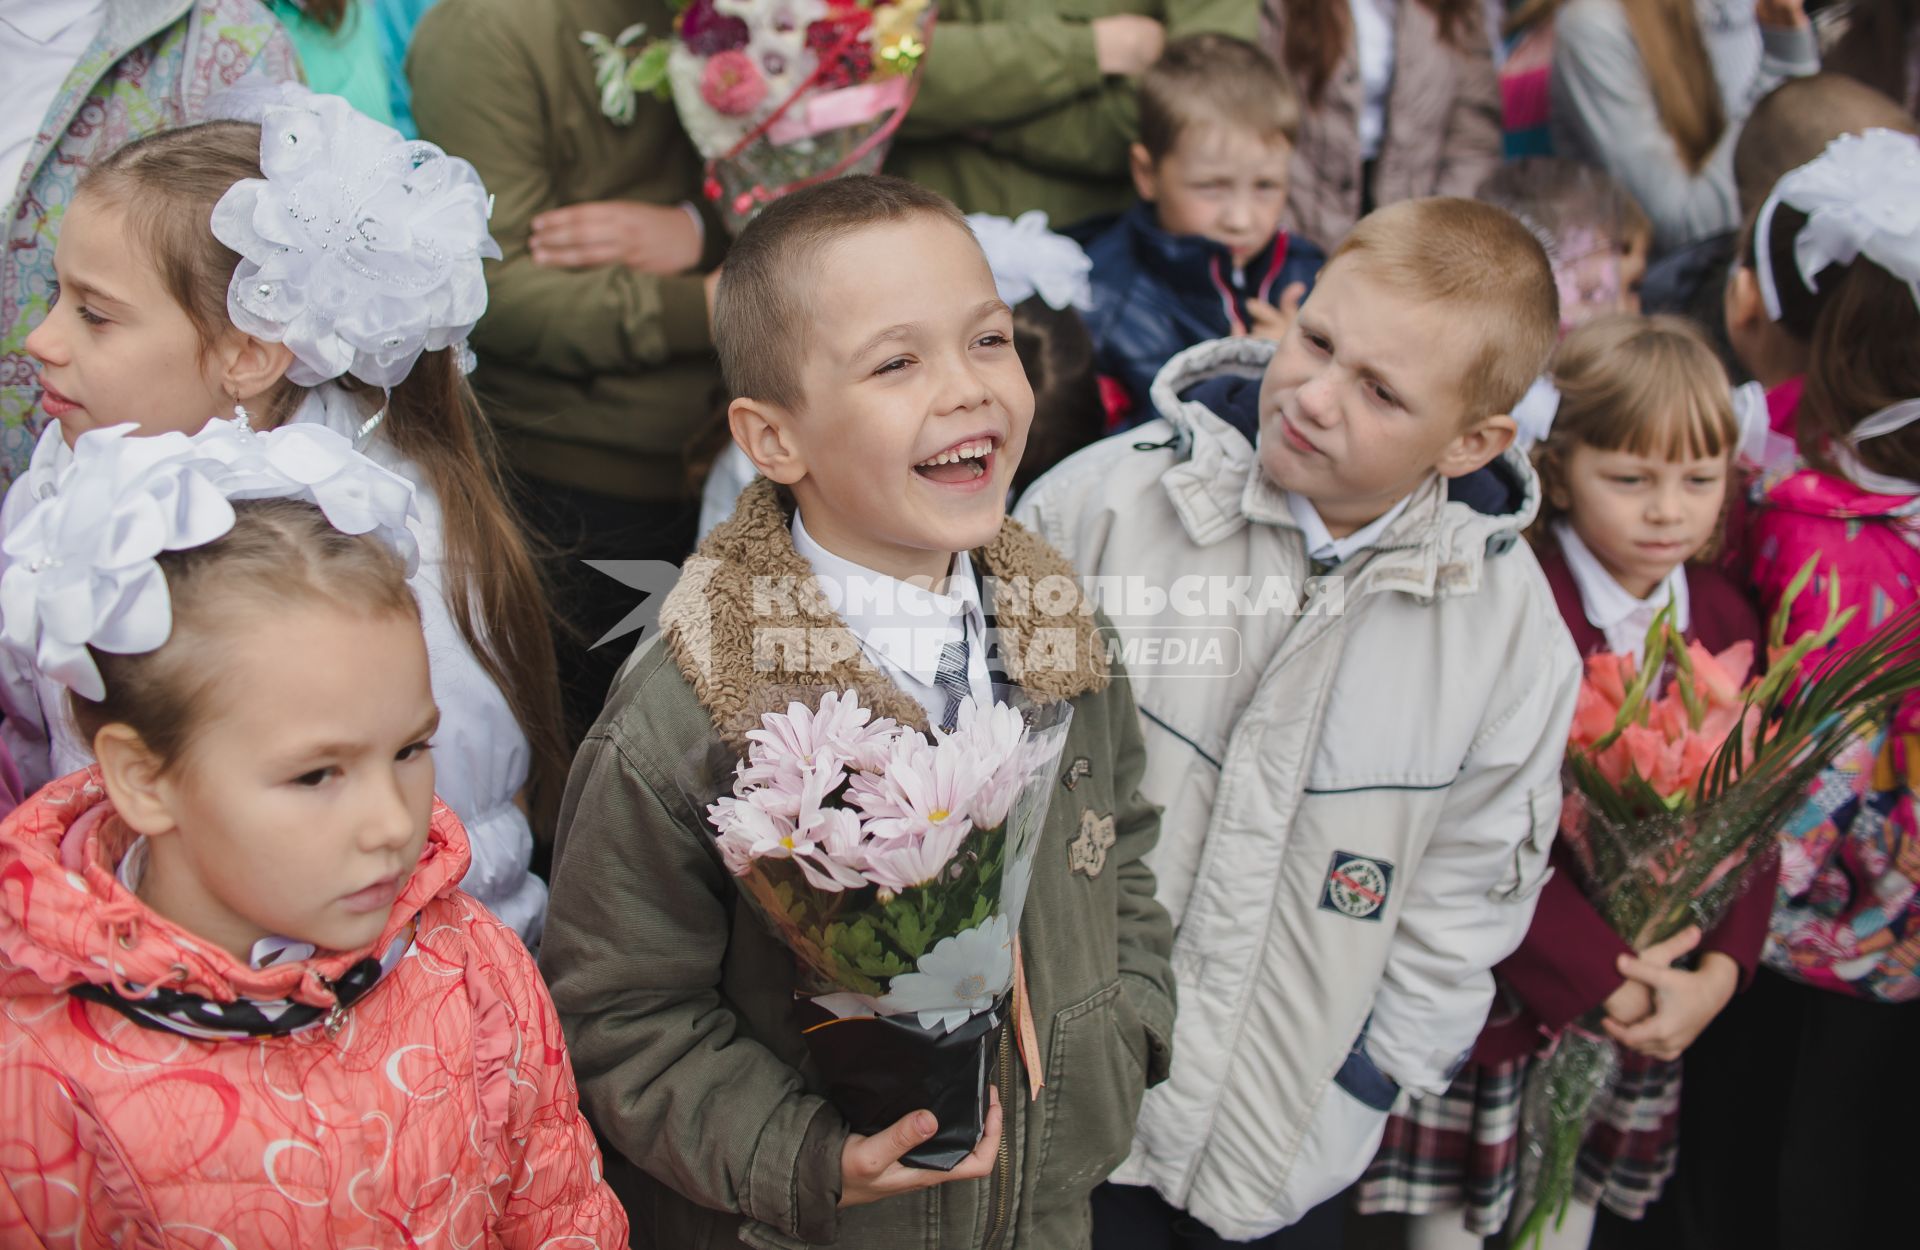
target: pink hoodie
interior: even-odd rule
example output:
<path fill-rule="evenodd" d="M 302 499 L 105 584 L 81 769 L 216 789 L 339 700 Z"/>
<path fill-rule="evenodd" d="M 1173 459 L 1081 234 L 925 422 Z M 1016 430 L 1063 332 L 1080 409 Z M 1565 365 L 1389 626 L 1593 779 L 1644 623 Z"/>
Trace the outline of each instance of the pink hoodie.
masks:
<path fill-rule="evenodd" d="M 0 1134 L 0 1246 L 188 1246 L 625 1247 L 628 1222 L 601 1176 L 600 1155 L 580 1111 L 558 1021 L 531 959 L 517 937 L 456 887 L 469 861 L 465 836 L 452 812 L 438 804 L 424 854 L 373 947 L 254 970 L 160 917 L 116 881 L 114 869 L 131 840 L 91 769 L 51 783 L 0 824 Z M 184 993 L 215 1017 L 265 1003 L 265 1017 L 292 1019 L 336 1006 L 335 987 L 391 948 L 406 951 L 341 1012 L 300 1030 L 208 1040 L 129 1010 Z"/>

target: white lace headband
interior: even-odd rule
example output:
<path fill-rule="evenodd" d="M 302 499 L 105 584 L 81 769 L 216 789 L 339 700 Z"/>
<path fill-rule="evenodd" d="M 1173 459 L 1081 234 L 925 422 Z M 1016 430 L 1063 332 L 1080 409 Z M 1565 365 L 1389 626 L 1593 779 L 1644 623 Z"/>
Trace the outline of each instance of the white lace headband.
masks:
<path fill-rule="evenodd" d="M 359 113 L 339 97 L 294 90 L 246 103 L 260 111 L 262 178 L 239 181 L 218 201 L 211 222 L 215 236 L 242 256 L 227 290 L 232 323 L 251 336 L 288 345 L 296 358 L 287 375 L 296 385 L 312 387 L 348 373 L 372 385 L 390 388 L 404 379 L 422 353 L 459 345 L 463 364 L 469 361 L 463 342 L 488 305 L 481 260 L 502 256 L 486 227 L 491 202 L 473 166 L 430 143 L 413 141 Z"/>
<path fill-rule="evenodd" d="M 1782 304 L 1772 260 L 1771 233 L 1776 211 L 1783 204 L 1808 215 L 1794 240 L 1794 264 L 1807 291 L 1818 291 L 1817 276 L 1831 265 L 1846 265 L 1861 255 L 1908 284 L 1920 305 L 1920 138 L 1880 128 L 1837 137 L 1819 157 L 1781 177 L 1756 217 L 1754 251 L 1756 276 L 1769 319 L 1781 320 Z"/>
<path fill-rule="evenodd" d="M 255 434 L 227 421 L 215 421 L 196 436 L 176 432 L 141 438 L 132 423 L 81 434 L 59 490 L 26 514 L 0 545 L 8 561 L 0 580 L 0 646 L 81 696 L 98 701 L 106 692 L 88 646 L 114 654 L 139 654 L 158 649 L 172 633 L 172 610 L 166 579 L 156 557 L 205 545 L 228 533 L 236 522 L 231 500 L 278 497 L 303 499 L 318 506 L 335 527 L 348 534 L 376 533 L 404 557 L 411 574 L 418 553 L 406 522 L 413 504 L 411 484 L 355 452 L 346 438 L 322 427 L 303 424 Z"/>
<path fill-rule="evenodd" d="M 966 219 L 986 255 L 1001 299 L 1013 307 L 1036 294 L 1055 311 L 1071 307 L 1083 312 L 1092 311 L 1091 261 L 1080 246 L 1068 237 L 1050 231 L 1046 212 L 1031 210 L 1014 219 L 988 214 L 971 214 Z"/>

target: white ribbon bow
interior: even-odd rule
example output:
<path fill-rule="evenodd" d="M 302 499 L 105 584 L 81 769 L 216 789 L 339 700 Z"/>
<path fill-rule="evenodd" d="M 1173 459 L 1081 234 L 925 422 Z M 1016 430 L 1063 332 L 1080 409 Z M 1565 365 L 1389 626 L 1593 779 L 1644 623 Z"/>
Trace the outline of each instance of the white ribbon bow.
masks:
<path fill-rule="evenodd" d="M 348 534 L 376 533 L 414 567 L 418 554 L 406 521 L 413 508 L 411 484 L 355 452 L 346 438 L 322 427 L 299 425 L 256 434 L 231 421 L 216 421 L 194 437 L 175 432 L 142 438 L 133 423 L 88 431 L 75 442 L 71 464 L 53 492 L 25 515 L 0 546 L 10 562 L 0 580 L 0 646 L 86 699 L 103 699 L 105 686 L 88 647 L 115 654 L 140 654 L 159 649 L 172 633 L 171 602 L 159 555 L 209 544 L 230 531 L 236 518 L 230 499 L 297 497 L 316 504 L 335 527 Z"/>
<path fill-rule="evenodd" d="M 287 344 L 297 358 L 286 376 L 308 388 L 349 373 L 374 386 L 393 387 L 405 378 L 420 355 L 462 343 L 488 305 L 481 259 L 502 256 L 488 232 L 489 196 L 471 164 L 363 116 L 338 96 L 286 93 L 263 109 L 261 161 L 266 178 L 239 181 L 218 201 L 211 222 L 214 235 L 242 256 L 228 288 L 228 312 L 236 327 L 258 338 Z"/>
<path fill-rule="evenodd" d="M 1049 229 L 1047 213 L 1032 209 L 1014 219 L 988 214 L 972 214 L 966 219 L 986 255 L 1001 299 L 1012 307 L 1035 295 L 1056 311 L 1072 307 L 1084 313 L 1092 311 L 1091 260 L 1076 242 Z"/>

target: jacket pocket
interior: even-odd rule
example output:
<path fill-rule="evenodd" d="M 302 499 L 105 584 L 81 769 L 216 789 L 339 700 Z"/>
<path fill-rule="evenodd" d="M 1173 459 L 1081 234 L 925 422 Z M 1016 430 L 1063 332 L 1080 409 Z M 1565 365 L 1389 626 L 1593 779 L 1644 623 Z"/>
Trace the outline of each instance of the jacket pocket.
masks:
<path fill-rule="evenodd" d="M 1052 1191 L 1089 1192 L 1127 1156 L 1145 1084 L 1147 1041 L 1143 1023 L 1117 981 L 1054 1016 L 1047 1056 L 1045 1100 L 1046 1118 L 1034 1175 L 1036 1185 Z"/>
<path fill-rule="evenodd" d="M 1562 798 L 1560 781 L 1556 778 L 1534 788 L 1528 795 L 1529 825 L 1527 833 L 1516 846 L 1507 869 L 1489 896 L 1496 901 L 1509 903 L 1525 901 L 1537 895 L 1552 872 L 1549 863 L 1553 841 L 1558 829 Z"/>

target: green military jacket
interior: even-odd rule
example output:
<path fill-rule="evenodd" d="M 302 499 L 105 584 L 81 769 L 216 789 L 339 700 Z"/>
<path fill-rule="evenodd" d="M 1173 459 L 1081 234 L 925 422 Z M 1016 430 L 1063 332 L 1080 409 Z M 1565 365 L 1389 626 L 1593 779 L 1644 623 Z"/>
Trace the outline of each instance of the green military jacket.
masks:
<path fill-rule="evenodd" d="M 471 336 L 481 366 L 472 379 L 518 471 L 580 489 L 628 499 L 663 500 L 683 494 L 683 450 L 718 411 L 719 383 L 700 274 L 655 277 L 616 264 L 578 271 L 535 266 L 528 251 L 532 218 L 545 211 L 588 201 L 629 200 L 658 204 L 702 203 L 702 166 L 670 103 L 642 94 L 629 125 L 617 125 L 602 113 L 592 57 L 580 37 L 589 30 L 613 38 L 633 22 L 665 34 L 673 14 L 662 0 L 440 0 L 421 20 L 408 57 L 413 112 L 422 137 L 473 163 L 496 200 L 490 225 L 504 256 L 488 265 L 489 309 Z M 716 263 L 726 240 L 722 227 L 709 215 L 704 270 Z"/>
<path fill-rule="evenodd" d="M 1011 1039 L 1002 1046 L 997 1076 L 1006 1108 L 1005 1148 L 992 1177 L 838 1210 L 845 1121 L 819 1094 L 794 1017 L 794 962 L 741 899 L 715 848 L 703 806 L 715 796 L 686 779 L 712 747 L 735 759 L 759 716 L 811 691 L 854 689 L 875 713 L 924 727 L 921 707 L 866 662 L 846 626 L 822 603 L 773 623 L 812 631 L 811 649 L 756 648 L 755 634 L 771 620 L 767 587 L 803 585 L 812 572 L 790 542 L 788 507 L 762 479 L 690 562 L 662 611 L 665 632 L 636 653 L 578 756 L 564 803 L 541 963 L 564 1026 L 586 1111 L 608 1145 L 608 1175 L 633 1217 L 634 1245 L 683 1249 L 832 1246 L 874 1250 L 1073 1250 L 1090 1246 L 1089 1194 L 1126 1155 L 1143 1089 L 1166 1075 L 1174 1007 L 1170 923 L 1143 858 L 1158 838 L 1158 813 L 1136 790 L 1145 763 L 1141 731 L 1126 681 L 1110 676 L 1092 613 L 1040 616 L 1039 600 L 989 602 L 1009 675 L 1037 702 L 1072 699 L 1074 715 L 1036 861 L 1020 935 L 1045 1082 L 1036 1099 Z M 976 560 L 991 578 L 1070 587 L 1071 569 L 1040 540 L 1011 520 Z"/>
<path fill-rule="evenodd" d="M 1133 194 L 1127 175 L 1127 147 L 1138 131 L 1133 79 L 1102 75 L 1096 60 L 1091 20 L 1118 14 L 1141 14 L 1163 22 L 1170 38 L 1211 30 L 1252 41 L 1258 33 L 1259 0 L 939 0 L 938 18 L 917 97 L 888 160 L 888 170 L 939 190 L 967 211 L 1014 215 L 1030 209 L 1045 210 L 1056 227 L 1125 209 Z"/>

